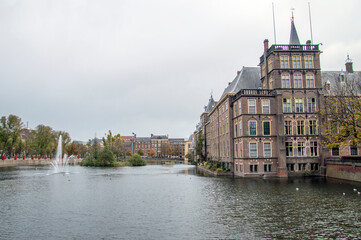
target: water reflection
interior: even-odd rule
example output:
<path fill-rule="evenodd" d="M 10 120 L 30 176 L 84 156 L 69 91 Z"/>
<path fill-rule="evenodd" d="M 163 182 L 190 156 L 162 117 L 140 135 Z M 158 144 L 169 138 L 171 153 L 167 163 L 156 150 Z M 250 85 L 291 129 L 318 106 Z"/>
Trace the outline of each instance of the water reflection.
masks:
<path fill-rule="evenodd" d="M 361 184 L 324 178 L 279 180 L 275 179 L 238 179 L 205 177 L 197 174 L 193 166 L 180 165 L 166 166 L 153 165 L 136 168 L 84 168 L 76 166 L 69 168 L 73 174 L 67 175 L 58 174 L 46 176 L 48 168 L 18 168 L 0 172 L 1 179 L 0 184 L 0 230 L 2 239 L 47 239 L 51 238 L 100 239 L 244 239 L 332 239 L 339 238 L 354 239 L 361 238 L 359 229 L 361 222 L 360 196 L 352 190 L 361 188 Z"/>

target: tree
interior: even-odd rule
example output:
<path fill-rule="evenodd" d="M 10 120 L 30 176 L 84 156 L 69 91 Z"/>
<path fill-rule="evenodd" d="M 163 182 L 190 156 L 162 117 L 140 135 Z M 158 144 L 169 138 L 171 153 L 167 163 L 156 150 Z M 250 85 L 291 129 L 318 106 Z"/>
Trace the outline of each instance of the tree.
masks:
<path fill-rule="evenodd" d="M 152 148 L 149 153 L 149 157 L 153 157 L 155 154 L 155 150 Z"/>
<path fill-rule="evenodd" d="M 201 130 L 198 135 L 198 140 L 197 138 L 195 150 L 196 150 L 196 155 L 198 155 L 199 156 L 201 161 L 204 161 L 206 158 L 206 156 L 204 148 L 204 136 L 202 132 L 202 130 Z"/>
<path fill-rule="evenodd" d="M 128 163 L 129 162 L 131 166 L 142 166 L 146 165 L 146 163 L 144 159 L 142 159 L 140 155 L 136 154 L 135 154 L 129 159 Z"/>
<path fill-rule="evenodd" d="M 129 148 L 126 153 L 127 156 L 132 156 L 132 152 Z"/>
<path fill-rule="evenodd" d="M 322 129 L 323 127 L 322 136 L 323 141 L 327 147 L 330 148 L 348 145 L 356 145 L 361 144 L 361 99 L 360 95 L 361 91 L 361 84 L 350 79 L 345 79 L 343 82 L 336 81 L 336 85 L 333 89 L 329 89 L 324 99 L 324 108 L 320 111 L 323 122 Z"/>
<path fill-rule="evenodd" d="M 172 147 L 169 141 L 168 144 L 168 155 L 172 155 L 173 153 Z"/>
<path fill-rule="evenodd" d="M 140 148 L 137 152 L 138 155 L 143 156 L 144 154 L 143 150 L 141 149 Z"/>
<path fill-rule="evenodd" d="M 57 138 L 58 134 L 56 132 L 55 133 L 51 127 L 42 125 L 38 125 L 36 128 L 35 132 L 33 132 L 32 147 L 35 151 L 37 153 L 41 155 L 45 155 L 54 154 L 57 146 Z"/>
<path fill-rule="evenodd" d="M 13 154 L 20 153 L 21 151 L 21 140 L 20 135 L 23 128 L 23 124 L 21 120 L 18 116 L 13 115 L 9 115 L 7 119 L 5 116 L 1 117 L 0 124 L 0 150 L 1 150 L 8 153 L 12 155 Z"/>
<path fill-rule="evenodd" d="M 122 139 L 120 134 L 118 134 L 114 136 L 113 135 L 110 129 L 108 133 L 108 134 L 105 139 L 103 136 L 103 140 L 104 146 L 111 150 L 115 155 L 117 159 L 124 155 L 124 140 Z"/>

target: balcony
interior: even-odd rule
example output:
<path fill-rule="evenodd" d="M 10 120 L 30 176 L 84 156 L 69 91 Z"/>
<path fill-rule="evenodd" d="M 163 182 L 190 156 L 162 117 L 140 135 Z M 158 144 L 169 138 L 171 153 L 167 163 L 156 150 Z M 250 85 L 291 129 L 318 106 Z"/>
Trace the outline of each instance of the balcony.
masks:
<path fill-rule="evenodd" d="M 233 101 L 235 101 L 241 97 L 242 96 L 258 96 L 256 97 L 263 96 L 275 96 L 275 90 L 261 89 L 242 89 L 233 97 Z"/>

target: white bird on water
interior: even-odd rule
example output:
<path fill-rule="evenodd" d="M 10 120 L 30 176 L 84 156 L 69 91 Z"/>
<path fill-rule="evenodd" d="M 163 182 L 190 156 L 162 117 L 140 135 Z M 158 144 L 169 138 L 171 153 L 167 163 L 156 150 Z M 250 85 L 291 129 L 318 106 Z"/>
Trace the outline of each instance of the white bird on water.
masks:
<path fill-rule="evenodd" d="M 353 191 L 356 192 L 357 192 L 357 189 L 354 188 Z"/>
<path fill-rule="evenodd" d="M 343 193 L 343 196 L 347 195 L 345 194 L 347 193 Z"/>
<path fill-rule="evenodd" d="M 296 188 L 296 191 L 299 191 L 299 188 Z"/>

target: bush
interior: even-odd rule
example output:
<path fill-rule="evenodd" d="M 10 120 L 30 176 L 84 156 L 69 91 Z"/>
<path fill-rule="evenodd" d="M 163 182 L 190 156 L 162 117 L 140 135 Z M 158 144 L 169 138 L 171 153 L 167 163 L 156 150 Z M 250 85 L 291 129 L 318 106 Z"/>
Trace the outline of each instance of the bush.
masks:
<path fill-rule="evenodd" d="M 146 165 L 146 163 L 144 159 L 139 155 L 138 154 L 134 154 L 128 161 L 131 166 L 142 166 Z"/>
<path fill-rule="evenodd" d="M 222 172 L 225 171 L 221 168 L 218 168 L 217 167 L 216 172 Z"/>
<path fill-rule="evenodd" d="M 104 167 L 111 167 L 115 166 L 115 160 L 113 152 L 106 148 L 101 152 L 96 152 L 98 151 L 90 152 L 88 155 L 81 163 L 81 166 L 85 166 Z"/>

